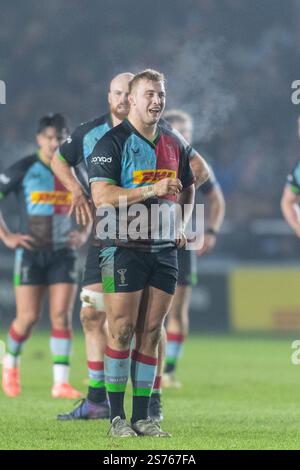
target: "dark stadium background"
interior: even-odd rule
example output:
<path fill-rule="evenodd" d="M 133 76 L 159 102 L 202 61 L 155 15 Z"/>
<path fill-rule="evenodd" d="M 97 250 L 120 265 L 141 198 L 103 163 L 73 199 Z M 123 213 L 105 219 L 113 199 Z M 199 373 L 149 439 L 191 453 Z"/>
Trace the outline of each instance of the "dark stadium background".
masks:
<path fill-rule="evenodd" d="M 265 330 L 277 331 L 300 330 L 300 297 L 297 305 L 300 243 L 291 233 L 281 215 L 279 202 L 286 175 L 299 158 L 297 119 L 300 109 L 291 102 L 291 83 L 299 78 L 300 0 L 177 0 L 151 1 L 53 0 L 49 2 L 38 0 L 0 0 L 0 79 L 7 83 L 7 105 L 0 105 L 0 170 L 32 150 L 36 121 L 42 115 L 51 111 L 63 111 L 70 120 L 71 127 L 105 112 L 107 87 L 111 76 L 122 71 L 138 71 L 145 67 L 157 68 L 166 74 L 168 82 L 168 107 L 181 107 L 192 114 L 195 120 L 195 146 L 211 163 L 224 191 L 227 204 L 226 219 L 214 254 L 198 260 L 199 284 L 192 295 L 192 330 L 232 331 Z M 0 327 L 7 325 L 14 312 L 13 293 L 11 285 L 13 254 L 0 244 Z M 7 204 L 1 205 L 10 227 L 17 228 L 18 220 L 14 199 L 10 197 Z M 265 298 L 280 290 L 280 299 L 271 305 L 265 305 Z M 256 290 L 262 284 L 268 275 L 268 290 Z M 261 314 L 269 317 L 260 324 Z"/>

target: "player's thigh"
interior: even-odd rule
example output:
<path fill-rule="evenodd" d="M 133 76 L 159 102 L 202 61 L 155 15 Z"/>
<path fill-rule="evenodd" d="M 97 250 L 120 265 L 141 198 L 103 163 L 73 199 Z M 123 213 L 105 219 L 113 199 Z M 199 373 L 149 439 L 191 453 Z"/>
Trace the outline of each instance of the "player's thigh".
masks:
<path fill-rule="evenodd" d="M 16 307 L 16 312 L 17 318 L 24 319 L 28 320 L 29 322 L 38 320 L 40 314 L 43 297 L 47 286 L 41 285 L 20 285 L 15 287 Z"/>
<path fill-rule="evenodd" d="M 107 318 L 109 332 L 113 335 L 124 329 L 133 332 L 136 326 L 142 294 L 142 289 L 141 291 L 125 293 L 105 293 L 104 295 L 105 307 Z"/>
<path fill-rule="evenodd" d="M 102 283 L 101 272 L 99 264 L 99 257 L 100 251 L 99 247 L 90 244 L 88 251 L 82 278 L 81 283 L 82 290 L 84 289 L 99 293 L 103 293 L 102 287 Z"/>
<path fill-rule="evenodd" d="M 51 316 L 70 315 L 73 310 L 76 298 L 77 290 L 77 284 L 65 283 L 56 283 L 48 286 L 49 296 L 49 308 Z"/>
<path fill-rule="evenodd" d="M 143 308 L 140 309 L 139 320 L 139 331 L 150 332 L 157 329 L 161 329 L 165 317 L 170 309 L 172 302 L 173 298 L 173 294 L 164 291 L 155 287 L 148 286 L 147 293 L 147 298 L 146 302 L 142 302 Z"/>
<path fill-rule="evenodd" d="M 188 314 L 188 308 L 190 300 L 191 294 L 191 287 L 184 285 L 177 285 L 174 296 L 172 304 L 170 310 L 168 314 L 168 320 L 171 319 L 185 320 Z"/>

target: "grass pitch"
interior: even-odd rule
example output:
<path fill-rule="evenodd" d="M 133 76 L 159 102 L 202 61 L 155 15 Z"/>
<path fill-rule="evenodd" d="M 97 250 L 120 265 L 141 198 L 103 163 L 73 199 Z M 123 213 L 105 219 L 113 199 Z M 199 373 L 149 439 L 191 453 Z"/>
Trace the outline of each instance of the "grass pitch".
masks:
<path fill-rule="evenodd" d="M 51 376 L 51 358 L 48 347 L 49 335 L 37 331 L 26 345 L 22 360 L 22 396 L 12 399 L 0 392 L 0 449 L 94 449 L 117 450 L 145 449 L 149 450 L 240 449 L 300 449 L 300 367 L 291 364 L 291 345 L 293 338 L 253 338 L 206 336 L 193 336 L 188 341 L 178 371 L 178 376 L 184 384 L 181 390 L 165 390 L 163 394 L 165 420 L 162 427 L 173 434 L 171 439 L 145 438 L 124 439 L 118 440 L 107 437 L 108 421 L 57 422 L 56 414 L 73 409 L 73 401 L 50 398 Z M 75 337 L 71 379 L 72 384 L 84 393 L 87 387 L 83 384 L 86 374 L 83 336 L 78 333 Z M 129 418 L 131 403 L 127 397 L 127 408 Z"/>

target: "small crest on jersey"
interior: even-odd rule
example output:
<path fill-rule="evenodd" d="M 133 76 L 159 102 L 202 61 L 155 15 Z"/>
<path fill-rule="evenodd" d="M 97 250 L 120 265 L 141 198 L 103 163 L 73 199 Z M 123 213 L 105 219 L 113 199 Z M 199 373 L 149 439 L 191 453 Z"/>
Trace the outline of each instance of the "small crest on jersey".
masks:
<path fill-rule="evenodd" d="M 70 136 L 69 135 L 66 141 L 69 145 L 72 141 L 72 137 Z"/>
<path fill-rule="evenodd" d="M 174 147 L 170 144 L 167 144 L 166 147 L 167 147 L 170 160 L 176 160 L 176 155 Z"/>

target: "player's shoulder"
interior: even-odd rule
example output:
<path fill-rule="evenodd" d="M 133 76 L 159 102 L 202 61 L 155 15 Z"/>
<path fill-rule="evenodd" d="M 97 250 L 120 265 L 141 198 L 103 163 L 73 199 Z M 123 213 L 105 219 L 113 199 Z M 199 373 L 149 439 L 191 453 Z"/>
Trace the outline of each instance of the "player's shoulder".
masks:
<path fill-rule="evenodd" d="M 76 137 L 83 137 L 92 130 L 98 127 L 106 125 L 109 121 L 109 114 L 104 114 L 103 116 L 97 117 L 85 122 L 83 122 L 78 126 L 74 130 L 72 135 Z"/>
<path fill-rule="evenodd" d="M 188 143 L 180 133 L 180 132 L 173 128 L 169 123 L 169 122 L 164 119 L 160 119 L 158 125 L 158 127 L 161 133 L 162 134 L 167 136 L 180 146 L 180 147 L 185 148 L 188 146 Z"/>
<path fill-rule="evenodd" d="M 12 167 L 21 171 L 25 172 L 33 165 L 38 162 L 37 154 L 35 153 L 28 155 L 21 158 L 16 161 L 11 167 Z"/>
<path fill-rule="evenodd" d="M 125 120 L 118 125 L 110 129 L 102 138 L 99 142 L 111 142 L 118 145 L 123 146 L 126 141 L 133 132 L 133 130 L 127 120 Z"/>
<path fill-rule="evenodd" d="M 297 184 L 297 186 L 300 186 L 300 159 L 299 159 L 294 166 L 292 170 L 292 171 L 289 172 L 287 176 L 287 182 L 293 185 Z"/>

